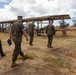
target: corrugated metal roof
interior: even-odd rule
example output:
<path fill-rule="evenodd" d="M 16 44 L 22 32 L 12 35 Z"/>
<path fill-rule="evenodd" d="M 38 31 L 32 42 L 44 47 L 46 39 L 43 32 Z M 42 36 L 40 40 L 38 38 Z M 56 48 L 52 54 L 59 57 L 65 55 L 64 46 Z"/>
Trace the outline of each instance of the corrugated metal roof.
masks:
<path fill-rule="evenodd" d="M 71 17 L 67 14 L 65 15 L 57 15 L 47 16 L 35 17 L 31 18 L 27 18 L 23 19 L 25 21 L 23 22 L 34 21 L 32 20 L 37 21 L 43 21 L 51 19 L 55 20 L 66 19 L 71 19 Z M 6 21 L 0 21 L 0 23 L 12 23 L 16 21 L 17 20 L 10 20 Z"/>

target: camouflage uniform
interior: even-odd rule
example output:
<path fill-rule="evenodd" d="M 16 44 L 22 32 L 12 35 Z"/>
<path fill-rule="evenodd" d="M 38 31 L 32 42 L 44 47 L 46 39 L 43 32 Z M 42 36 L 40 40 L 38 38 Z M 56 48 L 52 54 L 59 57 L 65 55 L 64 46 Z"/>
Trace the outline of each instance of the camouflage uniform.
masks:
<path fill-rule="evenodd" d="M 31 45 L 33 43 L 34 33 L 34 26 L 36 26 L 32 23 L 30 24 L 29 25 L 28 29 L 30 37 L 30 41 L 29 44 Z"/>
<path fill-rule="evenodd" d="M 12 61 L 16 61 L 17 58 L 19 54 L 23 57 L 24 57 L 24 55 L 21 49 L 22 36 L 24 29 L 24 28 L 23 24 L 19 22 L 15 22 L 15 24 L 14 22 L 11 28 L 12 39 L 13 39 L 15 46 L 13 53 Z"/>
<path fill-rule="evenodd" d="M 0 41 L 0 51 L 1 57 L 5 56 L 4 52 L 3 52 L 1 40 Z"/>
<path fill-rule="evenodd" d="M 47 25 L 46 30 L 47 35 L 48 39 L 48 45 L 46 46 L 51 47 L 52 45 L 53 36 L 55 33 L 55 27 L 52 25 Z"/>

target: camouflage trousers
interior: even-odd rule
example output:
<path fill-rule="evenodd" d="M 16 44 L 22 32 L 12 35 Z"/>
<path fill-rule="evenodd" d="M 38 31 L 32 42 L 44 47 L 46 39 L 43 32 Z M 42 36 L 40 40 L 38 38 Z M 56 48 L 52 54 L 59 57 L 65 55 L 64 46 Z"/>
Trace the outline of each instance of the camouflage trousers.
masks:
<path fill-rule="evenodd" d="M 29 33 L 30 37 L 30 41 L 29 44 L 32 44 L 33 43 L 34 33 Z"/>
<path fill-rule="evenodd" d="M 52 46 L 53 35 L 47 35 L 48 37 L 48 45 L 51 46 Z"/>
<path fill-rule="evenodd" d="M 16 61 L 19 54 L 23 57 L 24 57 L 24 55 L 21 49 L 21 42 L 19 41 L 14 41 L 15 46 L 12 57 L 12 61 Z"/>
<path fill-rule="evenodd" d="M 3 52 L 1 40 L 0 41 L 0 51 L 1 55 L 4 55 L 4 52 Z"/>

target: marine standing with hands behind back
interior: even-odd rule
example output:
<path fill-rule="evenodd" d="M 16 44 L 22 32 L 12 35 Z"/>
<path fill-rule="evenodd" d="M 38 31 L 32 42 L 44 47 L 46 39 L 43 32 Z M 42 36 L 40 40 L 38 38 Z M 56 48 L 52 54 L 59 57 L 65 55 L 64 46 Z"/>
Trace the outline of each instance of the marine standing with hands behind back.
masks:
<path fill-rule="evenodd" d="M 55 28 L 53 24 L 53 20 L 49 20 L 49 23 L 46 28 L 46 33 L 48 38 L 48 42 L 47 47 L 52 48 L 52 45 L 53 35 L 55 35 Z"/>
<path fill-rule="evenodd" d="M 16 23 L 15 21 L 11 27 L 11 29 L 9 33 L 10 33 L 10 39 L 12 39 L 15 45 L 15 46 L 12 57 L 12 63 L 11 67 L 19 66 L 17 65 L 19 64 L 15 63 L 19 54 L 23 57 L 23 61 L 25 58 L 24 54 L 21 49 L 22 35 L 24 35 L 25 36 L 27 41 L 28 41 L 28 38 L 25 31 L 24 27 L 22 23 L 23 21 L 22 16 L 18 16 L 17 21 Z"/>

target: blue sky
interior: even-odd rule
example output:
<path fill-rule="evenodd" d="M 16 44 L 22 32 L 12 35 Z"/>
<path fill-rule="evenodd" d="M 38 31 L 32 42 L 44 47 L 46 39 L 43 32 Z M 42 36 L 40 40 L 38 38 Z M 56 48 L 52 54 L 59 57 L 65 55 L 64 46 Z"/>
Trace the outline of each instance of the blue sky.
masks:
<path fill-rule="evenodd" d="M 0 8 L 3 8 L 5 4 L 9 4 L 5 2 L 0 2 Z"/>
<path fill-rule="evenodd" d="M 0 21 L 9 20 L 17 19 L 15 18 L 19 15 L 22 15 L 24 18 L 33 17 L 45 16 L 52 15 L 58 15 L 69 14 L 71 18 L 72 18 L 76 17 L 76 0 L 0 0 Z M 68 23 L 72 24 L 72 19 L 67 21 L 66 19 L 66 22 L 70 22 Z M 59 22 L 55 23 L 56 24 Z"/>
<path fill-rule="evenodd" d="M 12 0 L 0 0 L 0 8 L 4 8 L 4 5 L 8 5 Z"/>

